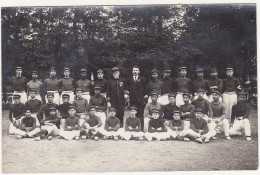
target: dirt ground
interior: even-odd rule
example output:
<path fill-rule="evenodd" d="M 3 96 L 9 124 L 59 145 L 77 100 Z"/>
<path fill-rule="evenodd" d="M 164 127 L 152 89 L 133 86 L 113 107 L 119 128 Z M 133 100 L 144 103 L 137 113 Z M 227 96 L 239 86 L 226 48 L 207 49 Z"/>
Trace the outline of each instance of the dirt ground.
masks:
<path fill-rule="evenodd" d="M 50 140 L 43 140 L 38 142 L 28 138 L 19 140 L 14 136 L 8 136 L 8 129 L 9 124 L 8 115 L 8 110 L 3 111 L 2 122 L 3 135 L 2 140 L 2 165 L 3 173 L 42 173 L 65 172 L 69 173 L 74 172 L 108 172 L 131 171 L 155 171 L 210 170 L 255 170 L 258 166 L 258 144 L 257 121 L 257 115 L 256 110 L 252 110 L 250 119 L 252 131 L 252 141 L 249 142 L 244 140 L 244 137 L 232 137 L 231 141 L 225 140 L 222 135 L 218 135 L 218 139 L 206 144 L 200 144 L 192 141 L 188 143 L 179 141 L 125 141 L 103 140 L 95 141 L 91 140 L 69 141 L 57 138 Z"/>

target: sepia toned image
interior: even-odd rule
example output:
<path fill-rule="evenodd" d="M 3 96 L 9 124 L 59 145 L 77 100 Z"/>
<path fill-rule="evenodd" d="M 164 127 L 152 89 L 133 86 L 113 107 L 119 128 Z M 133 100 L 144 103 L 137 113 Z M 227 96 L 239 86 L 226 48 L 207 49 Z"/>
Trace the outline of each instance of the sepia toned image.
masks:
<path fill-rule="evenodd" d="M 1 7 L 2 95 L 2 173 L 68 173 L 101 172 L 203 171 L 234 170 L 258 170 L 258 126 L 257 103 L 257 59 L 256 36 L 256 4 L 173 4 L 169 5 L 101 6 L 5 7 Z"/>

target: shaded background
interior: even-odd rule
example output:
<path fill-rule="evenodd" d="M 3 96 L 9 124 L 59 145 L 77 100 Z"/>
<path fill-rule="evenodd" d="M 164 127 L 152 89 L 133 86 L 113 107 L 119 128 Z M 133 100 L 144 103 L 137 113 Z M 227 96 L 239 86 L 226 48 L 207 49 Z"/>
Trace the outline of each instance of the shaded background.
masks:
<path fill-rule="evenodd" d="M 215 66 L 219 68 L 219 77 L 223 78 L 225 74 L 225 66 L 232 63 L 235 67 L 235 76 L 245 80 L 256 75 L 256 4 L 227 4 L 223 5 L 181 5 L 159 6 L 108 6 L 54 7 L 2 8 L 2 70 L 3 92 L 10 92 L 10 77 L 15 75 L 15 66 L 24 66 L 23 75 L 30 79 L 32 69 L 38 70 L 40 79 L 47 79 L 50 66 L 56 66 L 58 78 L 62 78 L 63 67 L 69 64 L 73 78 L 79 79 L 79 68 L 84 67 L 88 69 L 88 76 L 100 68 L 105 70 L 107 80 L 111 75 L 110 71 L 113 66 L 120 66 L 123 78 L 131 74 L 131 66 L 139 65 L 143 76 L 149 77 L 151 69 L 155 67 L 161 70 L 168 65 L 172 69 L 172 77 L 177 77 L 177 67 L 185 63 L 188 67 L 188 77 L 193 78 L 196 66 L 203 66 L 206 70 L 206 78 L 209 73 L 210 67 Z"/>

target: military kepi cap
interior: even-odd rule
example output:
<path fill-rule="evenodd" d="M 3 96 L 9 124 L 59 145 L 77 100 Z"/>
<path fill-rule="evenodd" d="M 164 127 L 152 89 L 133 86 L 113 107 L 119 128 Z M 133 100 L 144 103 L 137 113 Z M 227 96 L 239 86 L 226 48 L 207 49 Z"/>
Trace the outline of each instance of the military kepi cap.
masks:
<path fill-rule="evenodd" d="M 21 95 L 17 94 L 14 94 L 13 97 L 14 98 L 19 99 L 17 98 L 21 98 Z"/>
<path fill-rule="evenodd" d="M 177 96 L 173 93 L 169 93 L 168 96 L 170 98 L 175 98 Z"/>
<path fill-rule="evenodd" d="M 169 68 L 164 68 L 163 72 L 166 72 L 170 73 L 171 71 L 171 69 Z"/>
<path fill-rule="evenodd" d="M 63 93 L 62 98 L 69 98 L 70 97 L 69 94 L 64 94 Z"/>
<path fill-rule="evenodd" d="M 174 110 L 173 113 L 173 114 L 177 113 L 180 114 L 180 111 L 178 110 Z"/>
<path fill-rule="evenodd" d="M 66 70 L 70 70 L 70 68 L 68 67 L 64 67 L 64 72 Z"/>
<path fill-rule="evenodd" d="M 50 111 L 56 111 L 56 108 L 54 107 L 50 107 Z"/>
<path fill-rule="evenodd" d="M 118 67 L 114 67 L 113 69 L 112 67 L 112 72 L 120 71 L 119 70 L 119 68 Z"/>
<path fill-rule="evenodd" d="M 37 93 L 37 90 L 33 88 L 29 90 L 31 91 L 29 92 L 33 92 Z"/>
<path fill-rule="evenodd" d="M 137 111 L 137 107 L 135 106 L 131 106 L 130 109 L 130 111 L 134 110 Z"/>
<path fill-rule="evenodd" d="M 190 99 L 190 94 L 186 92 L 185 92 L 181 95 L 184 96 L 188 96 Z"/>
<path fill-rule="evenodd" d="M 94 90 L 100 90 L 102 88 L 100 86 L 96 86 L 95 85 Z"/>
<path fill-rule="evenodd" d="M 23 69 L 22 68 L 21 66 L 18 66 L 14 69 L 19 70 Z"/>
<path fill-rule="evenodd" d="M 76 91 L 77 92 L 82 92 L 82 89 L 81 88 L 77 88 Z"/>
<path fill-rule="evenodd" d="M 200 112 L 204 111 L 200 108 L 195 108 L 194 112 L 195 111 L 196 112 Z"/>
<path fill-rule="evenodd" d="M 38 74 L 38 73 L 35 69 L 34 71 L 33 69 L 32 74 Z"/>
<path fill-rule="evenodd" d="M 204 72 L 204 69 L 202 68 L 196 68 L 196 72 Z"/>
<path fill-rule="evenodd" d="M 199 92 L 206 92 L 202 89 L 200 88 L 196 91 Z"/>
<path fill-rule="evenodd" d="M 156 69 L 152 69 L 151 71 L 152 75 L 153 73 L 157 73 L 158 75 L 158 70 Z"/>
<path fill-rule="evenodd" d="M 211 92 L 212 94 L 215 93 L 219 95 L 221 95 L 221 93 L 217 90 L 212 90 Z"/>
<path fill-rule="evenodd" d="M 99 69 L 98 71 L 97 69 L 97 73 L 103 73 L 105 72 L 101 69 Z"/>
<path fill-rule="evenodd" d="M 113 107 L 112 107 L 108 110 L 111 111 L 115 111 L 117 110 Z"/>
<path fill-rule="evenodd" d="M 161 112 L 157 109 L 154 109 L 153 108 L 152 113 L 158 113 Z"/>
<path fill-rule="evenodd" d="M 151 96 L 155 95 L 158 96 L 158 93 L 156 92 L 152 92 L 151 95 Z"/>
<path fill-rule="evenodd" d="M 71 105 L 70 104 L 69 109 L 75 109 L 75 106 Z"/>
<path fill-rule="evenodd" d="M 79 71 L 83 72 L 87 72 L 87 69 L 83 68 Z"/>
<path fill-rule="evenodd" d="M 47 94 L 47 98 L 49 96 L 53 96 L 54 98 L 54 93 L 52 92 L 48 92 Z"/>

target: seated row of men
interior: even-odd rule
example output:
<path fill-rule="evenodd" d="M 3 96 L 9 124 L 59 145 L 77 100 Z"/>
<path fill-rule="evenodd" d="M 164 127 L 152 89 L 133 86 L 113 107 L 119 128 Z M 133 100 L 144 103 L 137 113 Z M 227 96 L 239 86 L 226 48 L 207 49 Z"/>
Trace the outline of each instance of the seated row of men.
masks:
<path fill-rule="evenodd" d="M 137 117 L 137 107 L 131 107 L 130 116 L 126 120 L 123 127 L 123 122 L 116 117 L 116 108 L 110 107 L 107 118 L 105 112 L 106 108 L 102 105 L 92 106 L 90 101 L 89 111 L 86 115 L 86 111 L 87 101 L 78 105 L 76 100 L 72 106 L 69 102 L 69 98 L 65 93 L 63 96 L 63 104 L 59 106 L 53 103 L 54 93 L 47 94 L 48 98 L 48 103 L 43 105 L 37 113 L 35 113 L 35 103 L 25 102 L 27 107 L 24 116 L 22 112 L 24 107 L 20 102 L 20 95 L 14 95 L 15 104 L 11 108 L 9 117 L 11 121 L 9 132 L 11 134 L 17 134 L 17 138 L 28 137 L 33 137 L 39 135 L 42 137 L 36 137 L 36 141 L 46 137 L 51 140 L 52 136 L 60 135 L 61 137 L 69 140 L 74 139 L 79 139 L 81 134 L 83 139 L 90 137 L 96 140 L 100 137 L 105 139 L 112 138 L 116 140 L 120 137 L 126 140 L 133 138 L 137 138 L 142 141 L 145 138 L 150 141 L 154 138 L 161 140 L 165 140 L 171 138 L 189 141 L 190 138 L 194 139 L 199 142 L 208 142 L 211 138 L 215 139 L 215 135 L 223 129 L 227 140 L 231 140 L 230 135 L 241 135 L 245 131 L 246 140 L 251 140 L 250 124 L 248 118 L 250 110 L 246 103 L 246 93 L 240 92 L 238 98 L 238 103 L 232 107 L 231 128 L 229 128 L 229 123 L 226 114 L 226 108 L 224 104 L 219 101 L 220 93 L 217 91 L 213 91 L 213 102 L 210 103 L 203 98 L 204 90 L 198 90 L 198 99 L 194 101 L 190 105 L 190 95 L 183 92 L 183 99 L 185 104 L 178 108 L 175 104 L 175 94 L 169 94 L 168 96 L 170 103 L 162 107 L 157 101 L 158 97 L 158 93 L 152 93 L 151 96 L 152 101 L 146 105 L 144 119 Z M 78 88 L 77 93 L 79 100 L 86 100 L 81 97 L 81 90 Z M 31 91 L 31 101 L 35 100 L 36 91 Z M 142 121 L 144 122 L 143 131 L 142 130 Z M 83 111 L 77 111 L 82 107 Z"/>

